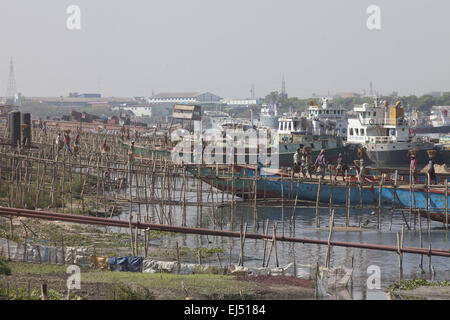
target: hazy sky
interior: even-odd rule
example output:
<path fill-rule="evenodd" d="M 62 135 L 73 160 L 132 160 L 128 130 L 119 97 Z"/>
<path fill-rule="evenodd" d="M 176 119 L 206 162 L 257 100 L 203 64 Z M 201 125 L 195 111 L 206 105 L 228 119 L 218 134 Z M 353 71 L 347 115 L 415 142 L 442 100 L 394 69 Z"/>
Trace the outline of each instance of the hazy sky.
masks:
<path fill-rule="evenodd" d="M 111 0 L 1 0 L 0 5 L 0 97 L 6 93 L 10 57 L 13 57 L 17 87 L 25 96 L 66 95 L 70 92 L 100 92 L 105 96 L 149 96 L 152 92 L 199 91 L 210 91 L 222 97 L 244 98 L 250 96 L 251 83 L 255 85 L 256 96 L 262 96 L 281 87 L 281 78 L 284 73 L 288 95 L 303 97 L 318 93 L 368 90 L 371 79 L 375 89 L 387 94 L 395 90 L 401 94 L 423 94 L 433 90 L 450 92 L 450 0 L 347 0 L 343 1 L 329 0 L 134 0 L 127 1 Z M 73 4 L 81 8 L 81 30 L 71 31 L 66 28 L 67 7 Z M 369 16 L 366 12 L 368 5 L 378 5 L 381 10 L 381 30 L 367 30 L 366 21 Z"/>

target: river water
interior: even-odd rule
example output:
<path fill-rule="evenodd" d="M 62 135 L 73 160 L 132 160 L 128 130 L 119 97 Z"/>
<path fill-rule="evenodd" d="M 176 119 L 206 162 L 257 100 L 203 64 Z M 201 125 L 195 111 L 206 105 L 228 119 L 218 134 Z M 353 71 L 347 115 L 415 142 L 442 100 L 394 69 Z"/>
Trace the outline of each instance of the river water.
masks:
<path fill-rule="evenodd" d="M 269 234 L 271 234 L 273 225 L 278 222 L 277 235 L 283 235 L 283 219 L 284 221 L 284 235 L 316 239 L 327 240 L 330 212 L 328 208 L 320 209 L 320 229 L 316 228 L 316 220 L 315 207 L 298 207 L 293 214 L 293 208 L 259 206 L 257 210 L 258 214 L 255 220 L 253 205 L 241 204 L 236 209 L 231 223 L 231 212 L 230 208 L 212 210 L 212 207 L 202 207 L 201 227 L 238 231 L 241 224 L 248 224 L 248 232 L 256 232 L 263 233 L 263 221 L 269 220 Z M 353 257 L 353 284 L 351 289 L 340 291 L 338 295 L 332 295 L 329 299 L 387 299 L 383 289 L 399 279 L 399 256 L 394 252 L 341 247 L 331 247 L 330 267 L 346 266 L 351 267 Z M 376 230 L 378 216 L 370 209 L 360 209 L 351 209 L 350 226 L 359 226 L 359 218 L 370 231 L 333 231 L 332 240 L 350 242 L 374 244 L 397 245 L 397 232 L 401 232 L 402 226 L 405 222 L 401 212 L 384 208 L 382 214 L 382 231 Z M 175 247 L 177 241 L 180 246 L 186 246 L 190 248 L 223 248 L 220 258 L 223 264 L 231 263 L 237 264 L 240 251 L 240 238 L 233 238 L 190 235 L 174 235 L 150 240 L 150 246 Z M 278 265 L 283 266 L 295 260 L 297 265 L 325 265 L 327 247 L 324 245 L 293 243 L 277 241 Z M 427 221 L 422 218 L 422 227 L 423 247 L 449 250 L 449 245 L 445 237 L 445 228 L 442 223 L 431 221 L 429 237 Z M 403 253 L 403 279 L 420 278 L 431 279 L 428 256 L 423 256 L 423 273 L 419 267 L 420 255 Z M 244 260 L 245 266 L 262 267 L 263 240 L 246 239 L 244 250 Z M 450 262 L 448 258 L 432 256 L 431 263 L 435 271 L 435 280 L 450 280 Z M 414 232 L 414 219 L 410 220 L 406 211 L 405 215 L 407 222 L 411 222 L 411 232 L 405 226 L 404 247 L 420 247 L 418 225 L 418 221 Z M 381 289 L 369 289 L 366 284 L 372 272 L 368 273 L 368 266 L 379 266 L 381 281 Z M 200 226 L 200 208 L 193 206 L 186 206 L 186 224 L 190 227 Z M 346 209 L 337 207 L 335 211 L 335 226 L 345 226 Z M 181 225 L 182 207 L 172 206 L 172 219 L 174 225 Z M 188 201 L 196 201 L 195 182 L 190 181 L 186 197 Z M 153 223 L 159 223 L 158 218 L 154 211 L 159 212 L 160 205 L 155 205 L 156 210 L 149 210 L 148 215 Z M 275 267 L 274 252 L 272 252 L 269 267 Z M 118 218 L 129 220 L 129 212 L 124 212 Z M 146 206 L 141 204 L 141 215 L 147 216 Z M 210 194 L 203 193 L 203 201 L 211 201 Z M 133 214 L 138 213 L 138 205 L 132 207 Z M 210 187 L 204 184 L 203 189 L 208 191 Z M 179 193 L 175 192 L 175 197 L 179 201 Z M 223 197 L 219 193 L 219 200 Z"/>

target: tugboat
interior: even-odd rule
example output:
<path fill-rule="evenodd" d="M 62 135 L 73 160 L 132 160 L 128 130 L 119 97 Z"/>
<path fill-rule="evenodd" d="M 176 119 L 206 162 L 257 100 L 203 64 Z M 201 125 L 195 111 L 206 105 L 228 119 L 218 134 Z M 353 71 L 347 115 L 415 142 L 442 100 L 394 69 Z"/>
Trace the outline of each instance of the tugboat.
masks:
<path fill-rule="evenodd" d="M 340 136 L 346 139 L 347 135 L 347 131 L 348 123 L 347 113 L 346 109 L 341 106 L 335 106 L 331 103 L 329 98 L 322 98 L 322 106 L 320 107 L 311 101 L 308 108 L 305 113 L 307 119 L 317 120 L 325 122 L 329 121 L 335 124 L 335 133 Z"/>
<path fill-rule="evenodd" d="M 428 159 L 426 150 L 433 149 L 434 145 L 425 138 L 416 137 L 413 133 L 404 117 L 404 110 L 399 100 L 394 106 L 389 106 L 385 100 L 381 106 L 376 98 L 374 104 L 370 105 L 367 103 L 353 107 L 357 117 L 349 119 L 347 143 L 353 147 L 352 150 L 356 150 L 360 146 L 365 147 L 368 163 L 377 166 L 405 166 L 409 165 L 408 150 L 414 149 L 417 150 L 417 160 L 419 164 L 425 164 Z"/>
<path fill-rule="evenodd" d="M 416 111 L 413 112 L 410 121 L 411 126 L 415 133 L 419 135 L 430 134 L 450 134 L 450 106 L 432 106 L 430 115 L 428 119 L 419 117 L 419 113 Z"/>
<path fill-rule="evenodd" d="M 325 149 L 325 157 L 326 161 L 335 161 L 340 153 L 345 154 L 347 149 L 344 145 L 342 137 L 336 134 L 335 122 L 329 121 L 323 121 L 313 118 L 308 118 L 294 114 L 279 117 L 279 126 L 278 130 L 279 142 L 279 163 L 281 167 L 291 167 L 293 164 L 293 156 L 296 151 L 305 147 L 310 147 L 312 151 L 312 158 L 314 161 L 321 149 Z"/>

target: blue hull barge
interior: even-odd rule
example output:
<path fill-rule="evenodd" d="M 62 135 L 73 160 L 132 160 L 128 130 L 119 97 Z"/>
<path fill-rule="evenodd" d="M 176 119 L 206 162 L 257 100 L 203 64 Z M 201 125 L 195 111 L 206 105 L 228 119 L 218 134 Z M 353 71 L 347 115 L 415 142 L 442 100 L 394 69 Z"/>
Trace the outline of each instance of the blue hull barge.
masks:
<path fill-rule="evenodd" d="M 349 175 L 344 182 L 340 176 L 336 182 L 327 175 L 322 179 L 315 175 L 311 178 L 304 178 L 290 172 L 262 168 L 258 176 L 256 167 L 247 165 L 220 166 L 216 165 L 206 166 L 190 166 L 189 171 L 205 182 L 221 190 L 232 193 L 241 198 L 279 198 L 303 201 L 317 201 L 330 204 L 330 197 L 333 204 L 346 205 L 348 200 L 351 205 L 393 206 L 415 210 L 420 209 L 421 213 L 430 213 L 433 220 L 444 222 L 450 220 L 444 216 L 448 211 L 448 206 L 450 198 L 448 194 L 447 175 L 438 175 L 437 184 L 428 186 L 424 182 L 425 176 L 418 176 L 414 184 L 410 184 L 408 173 L 398 173 L 396 182 L 389 170 L 379 170 L 379 175 L 371 175 L 377 172 L 370 172 L 370 175 L 365 175 L 361 184 L 356 175 Z"/>

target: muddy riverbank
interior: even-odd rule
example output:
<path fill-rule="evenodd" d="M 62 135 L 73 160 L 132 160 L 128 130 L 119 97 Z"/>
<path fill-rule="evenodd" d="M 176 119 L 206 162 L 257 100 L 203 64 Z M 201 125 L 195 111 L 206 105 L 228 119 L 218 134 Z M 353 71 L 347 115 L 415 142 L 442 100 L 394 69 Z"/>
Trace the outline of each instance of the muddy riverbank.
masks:
<path fill-rule="evenodd" d="M 81 274 L 81 290 L 72 290 L 71 299 L 105 300 L 114 299 L 138 300 L 149 299 L 178 300 L 183 299 L 206 300 L 230 299 L 235 300 L 293 299 L 314 299 L 314 282 L 310 280 L 303 280 L 285 276 L 274 277 L 272 276 L 250 277 L 202 274 L 188 275 L 164 274 L 151 274 L 123 272 L 100 271 L 82 267 Z M 7 262 L 8 266 L 11 270 L 11 275 L 0 275 L 0 299 L 12 298 L 19 299 L 38 299 L 35 293 L 40 288 L 42 283 L 46 283 L 54 299 L 67 299 L 67 282 L 66 266 L 59 265 L 43 265 L 20 262 Z"/>
<path fill-rule="evenodd" d="M 81 289 L 72 291 L 73 298 L 88 299 L 241 299 L 249 300 L 258 299 L 315 299 L 314 280 L 304 280 L 286 276 L 267 276 L 261 277 L 201 274 L 186 275 L 170 274 L 150 274 L 123 272 L 100 271 L 86 267 L 81 269 Z M 19 243 L 23 243 L 26 237 L 29 244 L 44 244 L 60 247 L 77 246 L 87 247 L 90 253 L 108 256 L 121 256 L 130 255 L 129 234 L 118 232 L 110 232 L 104 228 L 99 228 L 64 222 L 52 222 L 24 218 L 20 221 L 13 218 L 13 239 Z M 0 286 L 3 297 L 38 298 L 37 293 L 42 283 L 47 283 L 49 289 L 54 291 L 54 297 L 61 299 L 67 298 L 67 266 L 51 264 L 10 261 L 6 263 L 11 270 L 11 275 L 0 275 Z M 217 262 L 217 256 L 223 253 L 223 248 L 190 248 L 179 245 L 180 262 L 198 263 L 200 253 L 202 263 Z M 170 248 L 151 246 L 147 257 L 157 260 L 170 261 L 177 261 L 177 248 Z M 1 218 L 0 228 L 3 237 L 9 235 L 10 219 Z M 149 240 L 171 235 L 153 231 Z"/>

